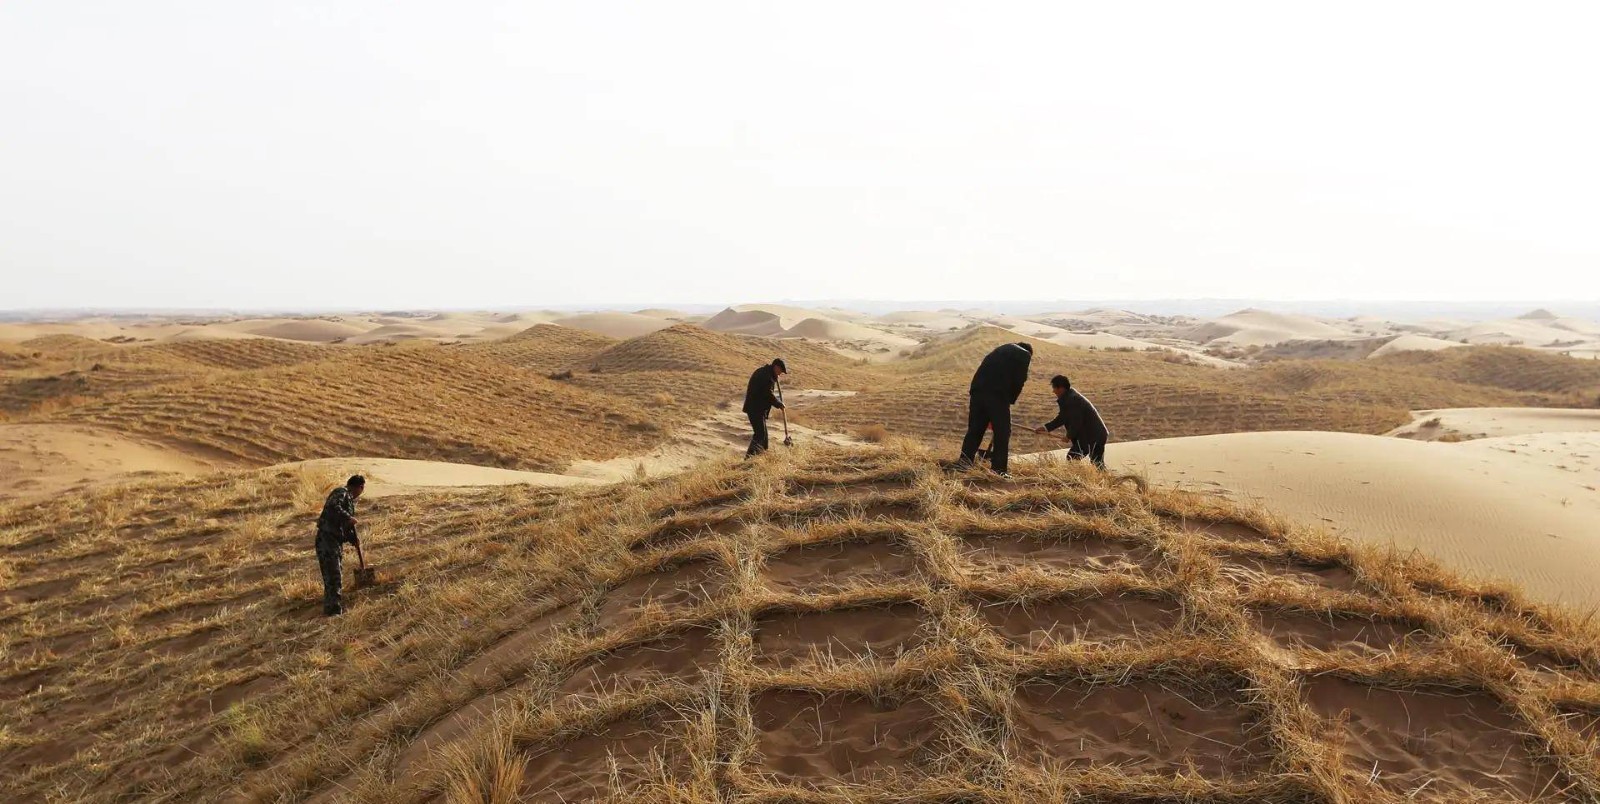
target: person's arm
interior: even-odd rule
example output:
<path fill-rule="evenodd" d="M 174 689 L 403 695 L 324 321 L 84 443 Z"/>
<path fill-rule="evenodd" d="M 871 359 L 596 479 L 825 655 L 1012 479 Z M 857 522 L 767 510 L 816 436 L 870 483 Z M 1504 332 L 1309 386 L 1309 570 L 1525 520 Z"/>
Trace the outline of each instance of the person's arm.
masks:
<path fill-rule="evenodd" d="M 345 535 L 345 541 L 350 544 L 359 546 L 359 539 L 357 531 L 357 519 L 355 513 L 354 501 L 347 493 L 340 501 L 339 512 L 343 519 L 342 528 Z"/>
<path fill-rule="evenodd" d="M 1066 411 L 1064 406 L 1058 405 L 1058 416 L 1043 426 L 1044 431 L 1049 432 L 1063 426 L 1067 423 L 1067 418 Z"/>

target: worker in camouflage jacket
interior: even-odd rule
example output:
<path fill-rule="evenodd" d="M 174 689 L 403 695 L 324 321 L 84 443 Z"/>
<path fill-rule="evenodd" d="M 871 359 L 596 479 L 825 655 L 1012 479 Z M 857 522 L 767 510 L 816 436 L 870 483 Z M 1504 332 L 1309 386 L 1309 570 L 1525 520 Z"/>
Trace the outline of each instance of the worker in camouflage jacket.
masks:
<path fill-rule="evenodd" d="M 362 495 L 366 481 L 362 475 L 353 475 L 345 485 L 332 490 L 326 500 L 318 519 L 315 547 L 323 583 L 323 607 L 325 616 L 335 616 L 342 613 L 342 551 L 345 543 L 360 547 L 356 526 L 355 501 Z"/>

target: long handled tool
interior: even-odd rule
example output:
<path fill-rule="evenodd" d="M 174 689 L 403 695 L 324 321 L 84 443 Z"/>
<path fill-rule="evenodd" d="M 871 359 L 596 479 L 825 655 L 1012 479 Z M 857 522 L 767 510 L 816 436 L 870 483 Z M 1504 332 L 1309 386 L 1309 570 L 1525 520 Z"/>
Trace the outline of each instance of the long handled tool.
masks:
<path fill-rule="evenodd" d="M 359 567 L 356 571 L 356 587 L 362 587 L 371 586 L 376 584 L 376 569 L 367 567 L 361 547 L 358 541 L 356 545 L 359 563 Z"/>
<path fill-rule="evenodd" d="M 786 410 L 786 406 L 783 400 L 783 395 L 781 381 L 775 380 L 776 385 L 782 423 L 783 423 L 784 435 L 783 445 L 787 447 L 795 446 L 789 434 L 787 423 Z"/>

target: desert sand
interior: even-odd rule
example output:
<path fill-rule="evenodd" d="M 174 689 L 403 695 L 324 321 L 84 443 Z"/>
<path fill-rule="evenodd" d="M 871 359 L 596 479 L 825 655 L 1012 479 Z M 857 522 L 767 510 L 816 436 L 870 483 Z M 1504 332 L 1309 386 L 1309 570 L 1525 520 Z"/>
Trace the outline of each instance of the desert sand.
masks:
<path fill-rule="evenodd" d="M 1469 439 L 1549 433 L 1584 432 L 1600 431 L 1600 409 L 1483 407 L 1413 411 L 1413 421 L 1386 434 L 1418 440 L 1430 441 L 1448 437 Z"/>
<path fill-rule="evenodd" d="M 1433 351 L 1454 348 L 1466 345 L 1455 341 L 1415 334 L 1403 334 L 1393 338 L 1372 352 L 1368 357 L 1379 357 L 1390 354 L 1409 351 Z"/>
<path fill-rule="evenodd" d="M 166 447 L 131 438 L 111 430 L 77 425 L 49 424 L 0 424 L 0 499 L 42 496 L 170 474 L 184 476 L 204 473 L 216 469 L 220 465 Z"/>
<path fill-rule="evenodd" d="M 638 313 L 605 312 L 585 314 L 554 319 L 550 323 L 574 328 L 618 339 L 634 338 L 672 326 L 675 322 L 664 317 Z"/>
<path fill-rule="evenodd" d="M 1256 309 L 1248 309 L 1220 317 L 1179 335 L 1179 337 L 1205 344 L 1216 342 L 1237 346 L 1266 346 L 1293 340 L 1308 340 L 1353 337 L 1355 333 L 1306 316 L 1277 313 Z"/>
<path fill-rule="evenodd" d="M 1531 595 L 1545 601 L 1600 607 L 1600 584 L 1594 583 L 1593 569 L 1600 566 L 1600 497 L 1593 474 L 1594 460 L 1572 455 L 1600 456 L 1600 440 L 1590 433 L 1547 436 L 1569 445 L 1570 452 L 1510 456 L 1511 445 L 1422 443 L 1396 438 L 1335 433 L 1272 432 L 1193 437 L 1113 444 L 1108 450 L 1108 462 L 1120 470 L 1140 473 L 1157 483 L 1222 495 L 1259 506 L 1309 527 L 1322 527 L 1347 538 L 1426 554 L 1463 573 L 1515 582 Z"/>
<path fill-rule="evenodd" d="M 781 305 L 757 304 L 730 307 L 705 320 L 703 326 L 712 331 L 773 338 L 800 338 L 824 344 L 845 354 L 880 362 L 894 359 L 918 345 L 918 340 L 882 329 L 830 316 L 827 311 Z"/>

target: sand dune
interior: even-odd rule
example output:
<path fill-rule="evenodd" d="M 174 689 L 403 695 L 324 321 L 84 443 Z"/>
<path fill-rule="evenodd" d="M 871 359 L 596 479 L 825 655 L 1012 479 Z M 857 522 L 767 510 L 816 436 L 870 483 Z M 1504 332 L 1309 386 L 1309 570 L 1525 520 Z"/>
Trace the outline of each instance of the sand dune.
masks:
<path fill-rule="evenodd" d="M 702 326 L 709 330 L 734 334 L 774 338 L 798 338 L 827 344 L 848 356 L 880 361 L 893 358 L 918 344 L 916 340 L 863 324 L 837 319 L 818 311 L 780 305 L 743 305 L 728 308 L 706 320 Z"/>
<path fill-rule="evenodd" d="M 557 319 L 550 322 L 557 325 L 570 327 L 618 339 L 627 339 L 652 333 L 671 326 L 674 322 L 658 317 L 630 313 L 607 312 L 575 315 Z"/>
<path fill-rule="evenodd" d="M 337 322 L 318 319 L 309 319 L 299 320 L 291 319 L 252 326 L 242 330 L 254 335 L 291 340 L 313 342 L 329 342 L 363 335 L 376 329 L 347 322 Z"/>
<path fill-rule="evenodd" d="M 1470 439 L 1549 433 L 1600 432 L 1600 410 L 1555 408 L 1492 408 L 1461 408 L 1414 411 L 1413 421 L 1385 434 L 1408 439 L 1430 441 L 1448 436 Z"/>
<path fill-rule="evenodd" d="M 937 332 L 963 329 L 975 322 L 971 319 L 950 312 L 902 311 L 878 316 L 874 319 L 878 324 L 896 328 L 904 328 Z"/>
<path fill-rule="evenodd" d="M 1178 333 L 1178 337 L 1206 344 L 1216 342 L 1239 346 L 1266 346 L 1292 340 L 1331 339 L 1353 337 L 1353 333 L 1310 317 L 1276 313 L 1252 308 L 1223 316 L 1189 330 Z"/>
<path fill-rule="evenodd" d="M 1434 351 L 1460 347 L 1464 345 L 1458 342 L 1416 334 L 1407 333 L 1394 338 L 1368 355 L 1368 357 L 1379 357 L 1400 352 L 1413 351 Z"/>
<path fill-rule="evenodd" d="M 154 445 L 106 429 L 75 425 L 51 424 L 0 424 L 0 499 L 53 494 L 164 474 L 192 475 L 218 468 L 217 464 L 171 449 Z"/>
<path fill-rule="evenodd" d="M 1377 436 L 1308 432 L 1268 432 L 1169 439 L 1113 444 L 1107 456 L 1116 469 L 1143 473 L 1157 482 L 1261 504 L 1277 514 L 1360 541 L 1418 551 L 1464 573 L 1513 582 L 1537 600 L 1600 607 L 1600 585 L 1594 582 L 1593 571 L 1600 563 L 1600 491 L 1570 456 L 1553 459 L 1549 453 L 1517 454 L 1521 459 L 1509 461 L 1505 443 L 1479 445 L 1426 443 Z M 1565 437 L 1575 454 L 1600 455 L 1600 437 L 1580 434 Z"/>
<path fill-rule="evenodd" d="M 701 326 L 714 331 L 769 337 L 784 337 L 791 327 L 809 318 L 826 319 L 830 318 L 821 311 L 784 305 L 764 304 L 748 304 L 727 308 L 705 321 Z"/>
<path fill-rule="evenodd" d="M 1448 331 L 1444 336 L 1452 340 L 1463 341 L 1473 344 L 1523 345 L 1533 347 L 1542 347 L 1557 343 L 1590 340 L 1593 336 L 1571 329 L 1554 326 L 1553 321 L 1541 320 L 1514 319 L 1480 322 Z"/>
<path fill-rule="evenodd" d="M 232 340 L 240 340 L 261 337 L 249 333 L 234 331 L 214 326 L 203 326 L 182 329 L 165 336 L 163 340 L 170 342 Z"/>
<path fill-rule="evenodd" d="M 680 480 L 543 494 L 487 487 L 464 501 L 424 496 L 361 503 L 363 554 L 377 577 L 346 586 L 344 619 L 322 620 L 307 531 L 330 481 L 283 468 L 0 508 L 7 524 L 9 662 L 0 672 L 7 762 L 30 772 L 0 776 L 0 798 L 45 801 L 62 788 L 92 802 L 147 799 L 154 778 L 166 800 L 273 799 L 288 787 L 305 800 L 411 800 L 499 789 L 493 800 L 656 801 L 664 778 L 678 804 L 740 800 L 913 801 L 981 799 L 1001 777 L 1006 801 L 1053 801 L 1069 790 L 1112 801 L 1589 801 L 1597 787 L 1587 773 L 1563 788 L 1562 770 L 1589 768 L 1588 713 L 1600 715 L 1591 627 L 1563 614 L 1492 605 L 1459 579 L 1286 530 L 1267 519 L 1183 495 L 1151 494 L 1078 466 L 1021 466 L 1013 478 L 944 470 L 922 451 L 889 448 L 782 450 L 758 462 L 717 461 Z"/>
<path fill-rule="evenodd" d="M 813 317 L 805 319 L 787 330 L 784 337 L 797 337 L 828 342 L 855 342 L 891 350 L 909 348 L 917 345 L 918 341 L 859 324 Z"/>

